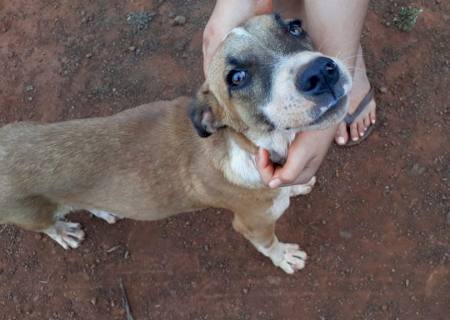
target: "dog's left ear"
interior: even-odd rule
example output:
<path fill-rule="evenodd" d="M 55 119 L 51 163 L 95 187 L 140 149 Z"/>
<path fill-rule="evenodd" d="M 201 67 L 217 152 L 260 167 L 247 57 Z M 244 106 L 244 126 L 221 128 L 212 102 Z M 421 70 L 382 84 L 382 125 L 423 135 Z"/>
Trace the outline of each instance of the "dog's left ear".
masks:
<path fill-rule="evenodd" d="M 197 93 L 195 98 L 189 107 L 188 113 L 193 125 L 197 132 L 200 137 L 207 137 L 215 132 L 220 128 L 224 126 L 221 120 L 222 109 L 221 111 L 217 100 L 214 95 L 209 89 L 208 84 L 205 82 Z"/>

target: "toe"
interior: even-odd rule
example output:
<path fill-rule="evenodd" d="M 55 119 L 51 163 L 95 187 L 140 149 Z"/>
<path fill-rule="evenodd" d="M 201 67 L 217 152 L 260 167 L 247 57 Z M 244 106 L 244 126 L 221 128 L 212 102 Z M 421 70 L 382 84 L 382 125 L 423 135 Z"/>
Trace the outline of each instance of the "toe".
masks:
<path fill-rule="evenodd" d="M 345 145 L 347 142 L 349 137 L 348 136 L 347 126 L 345 122 L 341 122 L 339 126 L 336 133 L 335 140 L 338 145 Z"/>
<path fill-rule="evenodd" d="M 295 271 L 293 267 L 288 263 L 289 262 L 285 260 L 284 262 L 283 260 L 279 266 L 282 270 L 288 274 L 293 274 Z"/>
<path fill-rule="evenodd" d="M 357 124 L 358 132 L 360 137 L 363 137 L 366 130 L 366 126 L 364 124 L 362 120 L 360 122 L 359 120 Z"/>
<path fill-rule="evenodd" d="M 293 257 L 303 260 L 306 260 L 307 259 L 307 255 L 306 252 L 299 250 L 293 254 Z"/>
<path fill-rule="evenodd" d="M 364 125 L 366 128 L 366 129 L 370 127 L 371 123 L 370 118 L 370 114 L 369 114 L 365 117 L 364 117 L 363 121 Z"/>
<path fill-rule="evenodd" d="M 58 238 L 53 238 L 58 244 L 66 250 L 70 249 L 69 248 L 69 247 L 66 241 L 64 241 L 64 239 L 60 236 L 56 237 Z"/>
<path fill-rule="evenodd" d="M 80 241 L 84 239 L 85 235 L 84 231 L 80 229 L 81 230 L 77 230 L 73 232 L 67 232 L 66 234 L 71 237 Z"/>
<path fill-rule="evenodd" d="M 350 126 L 350 133 L 352 141 L 357 141 L 359 139 L 359 135 L 357 125 L 357 123 L 352 123 Z"/>
<path fill-rule="evenodd" d="M 64 230 L 67 232 L 72 233 L 79 232 L 77 231 L 81 230 L 81 225 L 79 223 L 75 223 L 67 222 L 64 225 Z"/>
<path fill-rule="evenodd" d="M 372 124 L 375 124 L 376 120 L 376 111 L 375 109 L 369 113 L 370 120 Z"/>
<path fill-rule="evenodd" d="M 304 268 L 305 266 L 305 261 L 297 257 L 292 256 L 286 258 L 286 261 L 290 267 L 294 270 L 300 270 Z"/>
<path fill-rule="evenodd" d="M 78 239 L 73 238 L 70 236 L 64 236 L 63 239 L 70 247 L 70 248 L 75 249 L 79 247 L 80 245 L 80 240 Z"/>

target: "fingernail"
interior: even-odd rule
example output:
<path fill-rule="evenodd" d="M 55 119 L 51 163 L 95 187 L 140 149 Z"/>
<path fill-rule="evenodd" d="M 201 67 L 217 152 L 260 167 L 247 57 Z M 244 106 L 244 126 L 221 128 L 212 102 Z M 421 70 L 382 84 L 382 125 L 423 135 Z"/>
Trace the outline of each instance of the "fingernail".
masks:
<path fill-rule="evenodd" d="M 344 137 L 341 136 L 337 138 L 337 142 L 339 145 L 343 145 L 345 144 L 345 140 Z"/>
<path fill-rule="evenodd" d="M 269 182 L 269 187 L 272 188 L 276 188 L 280 186 L 281 185 L 281 181 L 279 179 L 275 179 Z"/>

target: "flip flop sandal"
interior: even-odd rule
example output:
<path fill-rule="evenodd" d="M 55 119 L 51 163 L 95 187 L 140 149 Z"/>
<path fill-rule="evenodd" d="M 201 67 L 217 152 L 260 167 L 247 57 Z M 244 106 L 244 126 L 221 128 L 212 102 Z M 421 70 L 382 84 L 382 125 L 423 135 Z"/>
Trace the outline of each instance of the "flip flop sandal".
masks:
<path fill-rule="evenodd" d="M 369 91 L 352 114 L 349 113 L 345 116 L 344 121 L 348 128 L 362 112 L 364 112 L 374 97 L 374 90 L 372 86 Z M 355 141 L 351 140 L 350 135 L 348 141 L 345 145 L 340 146 L 347 147 L 355 146 L 367 139 L 372 132 L 374 128 L 375 124 L 371 124 L 365 132 L 363 136 L 359 137 L 359 139 Z"/>

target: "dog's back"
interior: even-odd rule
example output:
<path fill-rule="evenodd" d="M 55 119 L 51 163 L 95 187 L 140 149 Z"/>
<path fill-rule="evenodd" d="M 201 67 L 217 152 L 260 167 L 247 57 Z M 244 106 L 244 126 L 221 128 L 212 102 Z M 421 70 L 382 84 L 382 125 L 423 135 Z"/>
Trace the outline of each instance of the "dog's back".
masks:
<path fill-rule="evenodd" d="M 153 210 L 157 219 L 171 210 L 176 211 L 189 207 L 191 203 L 188 196 L 185 203 L 172 203 L 170 195 L 182 190 L 183 167 L 187 168 L 188 157 L 180 157 L 180 150 L 183 146 L 184 141 L 178 138 L 185 136 L 195 136 L 195 132 L 186 120 L 185 113 L 187 97 L 173 101 L 153 103 L 128 110 L 109 117 L 67 121 L 53 124 L 23 123 L 10 124 L 0 128 L 0 223 L 14 223 L 26 227 L 23 222 L 18 222 L 17 216 L 38 215 L 52 207 L 52 214 L 61 209 L 61 205 L 82 209 L 100 208 L 115 210 L 119 215 L 131 211 L 136 212 L 135 218 L 148 218 L 148 211 Z M 179 185 L 166 181 L 180 181 Z M 152 179 L 147 179 L 150 170 Z M 172 173 L 175 177 L 166 177 Z M 34 224 L 27 229 L 34 229 Z M 27 211 L 24 206 L 31 207 Z M 46 224 L 49 219 L 44 219 Z"/>

